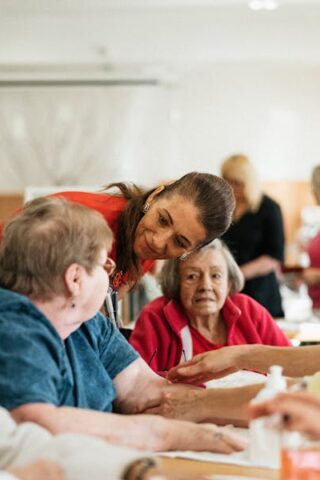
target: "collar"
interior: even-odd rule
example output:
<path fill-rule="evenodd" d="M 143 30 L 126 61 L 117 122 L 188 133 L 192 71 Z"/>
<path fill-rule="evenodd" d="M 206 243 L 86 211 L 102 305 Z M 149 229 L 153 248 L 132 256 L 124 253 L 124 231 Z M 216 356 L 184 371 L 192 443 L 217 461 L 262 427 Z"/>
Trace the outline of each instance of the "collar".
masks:
<path fill-rule="evenodd" d="M 236 324 L 242 313 L 240 309 L 236 304 L 234 301 L 235 297 L 238 294 L 232 294 L 234 295 L 228 296 L 222 309 L 222 313 L 224 320 L 226 323 L 228 327 L 229 333 L 231 329 L 235 324 Z"/>
<path fill-rule="evenodd" d="M 163 312 L 165 316 L 167 321 L 170 325 L 172 329 L 175 333 L 179 334 L 184 327 L 189 324 L 187 316 L 182 305 L 178 302 L 174 300 L 168 300 L 168 302 L 163 308 Z"/>

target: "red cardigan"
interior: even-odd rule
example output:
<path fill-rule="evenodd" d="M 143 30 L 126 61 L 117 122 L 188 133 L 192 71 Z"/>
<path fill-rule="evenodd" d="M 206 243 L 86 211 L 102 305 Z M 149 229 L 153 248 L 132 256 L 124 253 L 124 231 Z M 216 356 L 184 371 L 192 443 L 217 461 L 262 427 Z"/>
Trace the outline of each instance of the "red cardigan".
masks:
<path fill-rule="evenodd" d="M 72 191 L 68 191 L 64 192 L 59 192 L 50 196 L 61 196 L 73 202 L 81 204 L 100 212 L 113 232 L 114 239 L 111 252 L 108 253 L 113 260 L 116 260 L 116 254 L 118 230 L 118 222 L 120 216 L 127 204 L 127 200 L 120 196 L 110 195 L 111 194 Z M 116 286 L 114 283 L 112 287 L 116 289 L 127 282 L 127 272 L 122 272 Z M 152 268 L 154 261 L 152 260 L 145 260 L 141 262 L 143 274 Z"/>
<path fill-rule="evenodd" d="M 158 372 L 168 370 L 185 359 L 190 359 L 193 355 L 192 346 L 193 334 L 188 325 L 188 320 L 181 304 L 165 297 L 159 297 L 145 306 L 137 320 L 136 325 L 130 339 L 131 344 L 152 369 Z M 255 344 L 264 344 L 278 346 L 291 346 L 290 341 L 277 325 L 266 309 L 249 296 L 242 294 L 235 294 L 227 298 L 222 311 L 227 327 L 227 338 L 226 345 Z M 221 348 L 221 345 L 217 346 L 212 343 L 212 349 Z"/>
<path fill-rule="evenodd" d="M 118 222 L 120 216 L 127 204 L 127 200 L 122 197 L 108 194 L 74 191 L 66 191 L 64 192 L 60 192 L 50 195 L 50 197 L 63 197 L 70 201 L 84 205 L 101 213 L 113 233 L 113 240 L 112 249 L 109 255 L 113 260 L 116 260 L 116 254 L 118 230 Z M 116 289 L 127 282 L 128 272 L 123 272 L 116 275 L 116 284 L 113 280 L 113 288 Z M 143 260 L 141 263 L 142 272 L 145 273 L 151 269 L 154 264 L 154 260 Z M 2 240 L 3 230 L 3 224 L 0 224 L 0 241 Z"/>

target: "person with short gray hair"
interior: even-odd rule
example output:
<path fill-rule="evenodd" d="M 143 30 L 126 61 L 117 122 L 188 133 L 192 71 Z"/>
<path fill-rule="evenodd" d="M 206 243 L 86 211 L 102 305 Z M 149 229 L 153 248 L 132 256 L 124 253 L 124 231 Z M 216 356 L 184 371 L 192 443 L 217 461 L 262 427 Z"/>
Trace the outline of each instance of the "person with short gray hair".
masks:
<path fill-rule="evenodd" d="M 226 245 L 221 240 L 216 239 L 184 260 L 178 259 L 166 260 L 160 275 L 160 280 L 163 296 L 156 299 L 145 306 L 138 317 L 135 328 L 130 338 L 130 342 L 152 369 L 158 372 L 166 371 L 183 361 L 191 359 L 194 355 L 229 345 L 250 344 L 264 344 L 280 346 L 289 346 L 290 342 L 276 324 L 267 310 L 250 297 L 240 293 L 244 283 L 243 274 Z"/>
<path fill-rule="evenodd" d="M 173 391 L 176 387 L 157 375 L 147 366 L 112 323 L 99 312 L 109 288 L 109 277 L 115 269 L 115 262 L 107 255 L 112 246 L 113 234 L 100 213 L 83 205 L 60 198 L 39 198 L 27 204 L 5 227 L 0 250 L 0 405 L 8 410 L 17 423 L 30 422 L 38 424 L 54 435 L 72 432 L 95 436 L 107 441 L 140 449 L 161 450 L 202 450 L 228 453 L 244 449 L 243 440 L 228 432 L 222 432 L 213 424 L 196 424 L 189 422 L 169 421 L 159 416 L 132 415 L 144 411 L 148 404 L 148 396 L 162 395 L 162 391 Z M 122 477 L 129 480 L 141 478 L 147 466 L 143 464 L 134 468 L 136 474 Z M 0 458 L 4 427 L 0 411 Z M 115 459 L 110 453 L 110 463 Z M 115 475 L 110 474 L 109 478 L 116 479 Z M 94 479 L 89 473 L 86 478 Z M 82 450 L 87 452 L 85 445 Z"/>

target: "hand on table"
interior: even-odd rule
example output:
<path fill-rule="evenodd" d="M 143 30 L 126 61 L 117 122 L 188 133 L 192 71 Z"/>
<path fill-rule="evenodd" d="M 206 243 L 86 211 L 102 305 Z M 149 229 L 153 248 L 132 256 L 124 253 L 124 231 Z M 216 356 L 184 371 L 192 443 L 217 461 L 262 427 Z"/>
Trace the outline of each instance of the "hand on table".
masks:
<path fill-rule="evenodd" d="M 196 422 L 200 422 L 204 420 L 205 416 L 202 406 L 205 408 L 204 398 L 206 394 L 205 390 L 201 388 L 190 388 L 186 385 L 173 385 L 161 390 L 156 398 L 155 397 L 147 403 L 146 408 L 143 413 L 160 415 L 167 418 L 186 420 Z"/>

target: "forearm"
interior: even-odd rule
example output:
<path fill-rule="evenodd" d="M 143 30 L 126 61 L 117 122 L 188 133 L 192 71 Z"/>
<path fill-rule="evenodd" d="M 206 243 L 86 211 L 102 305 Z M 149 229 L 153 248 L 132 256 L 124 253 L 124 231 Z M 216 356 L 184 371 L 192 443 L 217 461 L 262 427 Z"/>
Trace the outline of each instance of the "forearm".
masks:
<path fill-rule="evenodd" d="M 202 418 L 197 421 L 210 422 L 222 425 L 231 423 L 238 426 L 247 426 L 247 418 L 246 407 L 250 401 L 254 398 L 262 387 L 264 385 L 262 384 L 233 388 L 220 388 L 210 389 L 203 391 L 201 400 L 197 402 L 197 410 L 199 410 Z"/>
<path fill-rule="evenodd" d="M 153 398 L 158 397 L 161 389 L 168 387 L 169 383 L 166 379 L 158 375 L 150 369 L 150 367 L 140 358 L 134 362 L 122 372 L 116 376 L 113 382 L 117 392 L 115 404 L 116 410 L 121 413 L 132 414 L 140 413 L 144 411 L 147 405 L 149 405 Z"/>
<path fill-rule="evenodd" d="M 45 404 L 31 404 L 22 406 L 10 412 L 17 423 L 27 422 L 33 422 L 38 424 L 48 430 L 53 434 L 67 433 L 71 432 L 76 433 L 88 434 L 110 440 L 112 435 L 112 430 L 121 425 L 121 418 L 119 415 L 84 409 L 80 409 L 72 407 L 57 407 L 53 405 Z"/>
<path fill-rule="evenodd" d="M 244 264 L 240 267 L 245 279 L 250 279 L 254 278 L 258 276 L 265 275 L 273 271 L 275 271 L 279 264 L 278 260 L 266 255 L 264 255 Z"/>
<path fill-rule="evenodd" d="M 246 369 L 255 370 L 261 372 L 267 372 L 270 366 L 275 364 L 282 366 L 284 375 L 291 377 L 299 377 L 312 374 L 319 370 L 320 346 L 300 347 L 278 347 L 263 345 L 246 345 L 237 348 L 234 355 L 234 365 L 239 369 Z"/>
<path fill-rule="evenodd" d="M 316 268 L 311 267 L 304 269 L 302 273 L 302 277 L 303 281 L 307 283 L 308 286 L 314 286 L 319 284 L 320 282 L 320 268 Z"/>
<path fill-rule="evenodd" d="M 167 440 L 168 427 L 167 420 L 149 415 L 140 415 L 128 416 L 70 407 L 56 407 L 52 405 L 34 404 L 30 404 L 18 408 L 10 412 L 18 423 L 27 421 L 34 422 L 39 424 L 54 434 L 67 433 L 71 432 L 92 435 L 103 439 L 113 443 L 140 449 L 157 450 L 166 450 L 168 439 Z"/>

